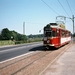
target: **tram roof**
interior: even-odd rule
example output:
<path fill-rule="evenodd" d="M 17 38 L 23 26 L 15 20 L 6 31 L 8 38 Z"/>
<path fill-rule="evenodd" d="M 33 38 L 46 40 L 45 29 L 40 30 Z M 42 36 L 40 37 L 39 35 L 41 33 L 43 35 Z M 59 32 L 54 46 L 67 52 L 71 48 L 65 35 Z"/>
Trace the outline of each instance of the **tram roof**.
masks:
<path fill-rule="evenodd" d="M 45 26 L 49 27 L 56 28 L 68 31 L 70 31 L 65 28 L 60 27 L 60 24 L 54 23 L 50 23 Z"/>

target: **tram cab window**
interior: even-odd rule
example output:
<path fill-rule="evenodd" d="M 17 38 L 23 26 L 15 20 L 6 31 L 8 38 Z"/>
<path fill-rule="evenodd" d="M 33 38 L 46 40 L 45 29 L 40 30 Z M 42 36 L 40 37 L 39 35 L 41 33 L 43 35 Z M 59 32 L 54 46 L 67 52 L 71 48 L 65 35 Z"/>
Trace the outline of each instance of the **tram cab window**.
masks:
<path fill-rule="evenodd" d="M 54 31 L 45 31 L 44 34 L 45 37 L 56 37 L 56 32 Z"/>
<path fill-rule="evenodd" d="M 44 34 L 45 37 L 52 37 L 52 31 L 45 31 Z"/>
<path fill-rule="evenodd" d="M 56 32 L 54 31 L 52 31 L 52 36 L 55 37 L 56 37 Z"/>

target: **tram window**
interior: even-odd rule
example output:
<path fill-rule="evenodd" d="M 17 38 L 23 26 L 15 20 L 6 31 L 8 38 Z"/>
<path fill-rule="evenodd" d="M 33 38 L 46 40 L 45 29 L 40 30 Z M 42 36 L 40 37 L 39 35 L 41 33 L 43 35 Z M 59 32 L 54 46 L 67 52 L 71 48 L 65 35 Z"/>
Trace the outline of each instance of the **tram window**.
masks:
<path fill-rule="evenodd" d="M 45 31 L 44 34 L 45 37 L 51 37 L 52 36 L 52 32 L 50 31 Z"/>
<path fill-rule="evenodd" d="M 55 37 L 56 36 L 56 32 L 54 31 L 52 31 L 52 36 Z"/>
<path fill-rule="evenodd" d="M 62 37 L 65 37 L 65 31 L 62 31 L 61 34 Z"/>
<path fill-rule="evenodd" d="M 44 34 L 45 37 L 56 37 L 56 31 L 45 31 Z"/>
<path fill-rule="evenodd" d="M 68 38 L 68 31 L 66 35 L 67 35 Z"/>
<path fill-rule="evenodd" d="M 66 37 L 70 36 L 70 32 L 66 32 Z"/>
<path fill-rule="evenodd" d="M 54 32 L 57 34 L 55 34 L 57 38 L 59 35 L 59 30 L 57 30 Z"/>

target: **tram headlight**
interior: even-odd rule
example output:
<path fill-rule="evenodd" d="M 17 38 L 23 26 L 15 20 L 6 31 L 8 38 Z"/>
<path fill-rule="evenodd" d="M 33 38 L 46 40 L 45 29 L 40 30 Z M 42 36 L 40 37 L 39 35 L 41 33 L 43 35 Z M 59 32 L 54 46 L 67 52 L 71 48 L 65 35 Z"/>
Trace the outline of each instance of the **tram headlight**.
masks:
<path fill-rule="evenodd" d="M 50 43 L 49 39 L 47 42 L 48 43 Z"/>

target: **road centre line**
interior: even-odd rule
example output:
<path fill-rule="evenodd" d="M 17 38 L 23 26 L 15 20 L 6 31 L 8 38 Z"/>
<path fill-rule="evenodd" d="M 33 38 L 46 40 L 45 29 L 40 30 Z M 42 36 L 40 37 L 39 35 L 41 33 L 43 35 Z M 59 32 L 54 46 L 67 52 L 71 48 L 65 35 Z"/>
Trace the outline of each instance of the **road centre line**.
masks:
<path fill-rule="evenodd" d="M 13 60 L 24 56 L 35 52 L 33 51 L 31 52 L 27 52 L 29 53 L 24 54 L 11 58 L 7 60 L 1 61 L 0 64 Z"/>
<path fill-rule="evenodd" d="M 0 51 L 0 53 L 4 52 L 13 51 L 16 49 L 20 48 L 24 48 L 33 46 L 33 47 L 37 45 L 39 46 L 39 44 L 34 44 L 36 45 L 29 45 L 20 47 L 9 49 Z"/>

